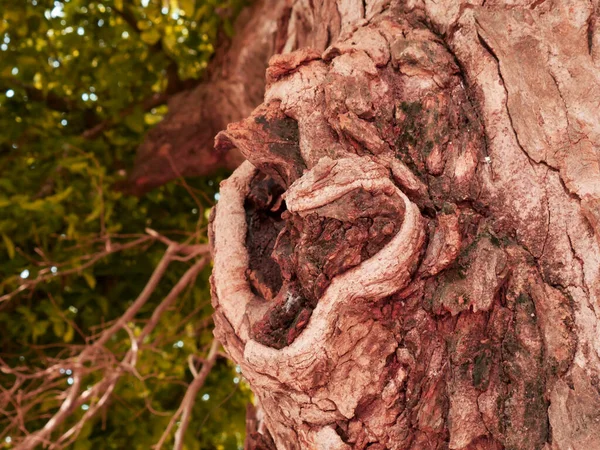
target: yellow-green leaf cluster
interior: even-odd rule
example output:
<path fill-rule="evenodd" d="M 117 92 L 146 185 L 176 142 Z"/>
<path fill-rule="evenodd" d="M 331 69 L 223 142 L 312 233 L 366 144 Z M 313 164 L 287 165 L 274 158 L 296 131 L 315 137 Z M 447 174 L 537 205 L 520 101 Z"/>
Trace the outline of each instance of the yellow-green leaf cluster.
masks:
<path fill-rule="evenodd" d="M 176 181 L 137 199 L 117 189 L 131 171 L 136 151 L 146 132 L 167 114 L 167 104 L 145 109 L 145 100 L 167 88 L 169 68 L 175 65 L 180 80 L 199 79 L 214 51 L 220 30 L 230 30 L 232 19 L 242 6 L 242 0 L 0 0 L 0 193 L 0 298 L 32 283 L 33 289 L 24 289 L 0 307 L 0 355 L 7 364 L 40 368 L 67 353 L 69 348 L 86 345 L 85 338 L 120 316 L 140 293 L 165 250 L 163 244 L 153 243 L 96 258 L 113 246 L 132 241 L 149 226 L 175 240 L 206 241 L 207 215 L 224 173 L 210 178 L 187 180 L 187 187 Z M 192 377 L 187 365 L 188 354 L 202 351 L 211 338 L 211 330 L 202 325 L 211 313 L 207 268 L 147 339 L 158 351 L 141 349 L 137 371 L 148 379 L 143 383 L 133 375 L 125 375 L 114 391 L 120 400 L 112 402 L 105 422 L 100 417 L 86 424 L 72 448 L 149 449 L 156 443 Z M 245 403 L 251 394 L 237 380 L 235 369 L 221 360 L 205 386 L 211 399 L 197 404 L 186 448 L 237 448 L 243 440 Z M 131 328 L 140 329 L 187 268 L 186 263 L 174 263 Z M 55 396 L 41 398 L 25 420 L 29 431 L 44 425 L 38 418 L 54 413 L 60 405 Z M 106 345 L 118 358 L 131 347 L 130 337 L 124 330 Z M 16 436 L 21 432 L 15 422 L 0 414 L 0 429 Z M 91 371 L 84 383 L 92 385 L 103 377 L 102 371 Z M 85 411 L 79 411 L 58 433 L 73 425 Z M 85 139 L 84 133 L 99 128 L 95 139 Z M 64 390 L 69 386 L 66 371 L 62 383 Z M 6 389 L 11 380 L 4 377 L 0 383 Z M 130 418 L 137 414 L 134 427 Z"/>

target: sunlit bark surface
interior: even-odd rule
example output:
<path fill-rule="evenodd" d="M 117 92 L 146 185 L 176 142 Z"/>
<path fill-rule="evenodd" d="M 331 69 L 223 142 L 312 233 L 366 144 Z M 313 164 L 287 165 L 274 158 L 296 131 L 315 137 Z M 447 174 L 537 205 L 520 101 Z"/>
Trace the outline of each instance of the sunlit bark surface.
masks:
<path fill-rule="evenodd" d="M 308 449 L 600 449 L 600 34 L 597 28 L 598 3 L 578 0 L 460 2 L 453 0 L 422 1 L 298 0 L 290 8 L 283 54 L 271 58 L 264 101 L 247 119 L 229 125 L 215 140 L 219 152 L 239 150 L 247 159 L 221 187 L 221 198 L 212 219 L 211 236 L 214 254 L 213 297 L 217 337 L 241 368 L 257 397 L 259 411 L 251 417 L 247 448 Z"/>

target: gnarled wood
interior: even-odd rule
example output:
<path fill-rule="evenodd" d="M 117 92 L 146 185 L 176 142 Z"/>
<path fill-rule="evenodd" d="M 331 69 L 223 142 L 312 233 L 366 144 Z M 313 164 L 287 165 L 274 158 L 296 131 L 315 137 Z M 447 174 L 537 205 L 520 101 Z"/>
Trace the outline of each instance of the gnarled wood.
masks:
<path fill-rule="evenodd" d="M 488 2 L 347 0 L 310 2 L 293 2 L 287 49 L 302 49 L 275 57 L 269 69 L 264 103 L 245 120 L 231 125 L 217 137 L 218 148 L 239 148 L 248 159 L 224 184 L 210 229 L 215 262 L 212 280 L 216 333 L 253 388 L 264 415 L 261 443 L 281 449 L 585 449 L 600 448 L 600 212 L 600 152 L 597 5 L 580 0 Z"/>

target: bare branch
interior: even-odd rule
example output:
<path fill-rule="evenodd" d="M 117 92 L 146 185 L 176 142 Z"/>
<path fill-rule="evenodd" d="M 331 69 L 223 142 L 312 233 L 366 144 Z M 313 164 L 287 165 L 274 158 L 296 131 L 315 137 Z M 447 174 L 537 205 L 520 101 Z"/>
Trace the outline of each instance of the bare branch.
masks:
<path fill-rule="evenodd" d="M 216 360 L 218 354 L 219 342 L 215 339 L 214 339 L 207 357 L 204 361 L 201 371 L 194 379 L 190 385 L 185 395 L 181 405 L 183 409 L 180 426 L 175 434 L 175 441 L 174 450 L 181 450 L 183 447 L 183 440 L 191 417 L 192 411 L 198 392 L 203 385 Z"/>
<path fill-rule="evenodd" d="M 104 345 L 114 334 L 125 326 L 128 322 L 132 320 L 139 310 L 147 301 L 156 288 L 171 261 L 171 256 L 176 252 L 176 247 L 171 245 L 167 249 L 163 257 L 157 266 L 148 282 L 138 297 L 128 309 L 113 325 L 103 332 L 98 340 L 91 346 L 86 348 L 79 357 L 82 359 L 96 347 Z"/>
<path fill-rule="evenodd" d="M 62 97 L 50 90 L 46 93 L 42 90 L 22 82 L 20 80 L 10 77 L 12 78 L 1 78 L 0 83 L 16 86 L 24 90 L 28 97 L 29 101 L 44 102 L 49 109 L 61 112 L 68 112 L 77 108 L 77 102 L 70 99 Z"/>
<path fill-rule="evenodd" d="M 129 243 L 112 245 L 110 249 L 106 249 L 91 256 L 89 260 L 81 265 L 74 268 L 59 272 L 55 274 L 48 269 L 43 269 L 39 271 L 36 278 L 23 282 L 18 288 L 11 292 L 0 297 L 0 303 L 11 299 L 19 293 L 29 289 L 33 289 L 40 283 L 58 276 L 65 276 L 80 272 L 92 266 L 97 262 L 110 254 L 129 249 L 153 240 L 155 236 L 144 236 Z"/>
<path fill-rule="evenodd" d="M 191 412 L 193 408 L 196 398 L 198 392 L 203 385 L 218 356 L 218 349 L 220 344 L 218 340 L 214 339 L 207 357 L 204 361 L 201 371 L 197 375 L 189 386 L 178 409 L 172 417 L 168 425 L 159 441 L 152 449 L 159 450 L 166 440 L 178 418 L 181 416 L 181 421 L 178 429 L 175 434 L 175 439 L 174 450 L 181 450 L 183 447 L 183 441 L 191 416 Z"/>
<path fill-rule="evenodd" d="M 161 317 L 174 301 L 195 278 L 208 262 L 208 258 L 204 257 L 195 262 L 185 273 L 155 310 L 137 338 L 131 333 L 132 346 L 123 359 L 111 372 L 107 372 L 102 380 L 91 388 L 81 393 L 81 382 L 84 372 L 84 363 L 91 359 L 97 358 L 98 353 L 109 340 L 113 336 L 121 329 L 129 330 L 127 324 L 132 320 L 153 293 L 169 265 L 177 255 L 179 249 L 188 249 L 186 244 L 181 245 L 171 242 L 145 287 L 138 297 L 119 319 L 101 333 L 97 340 L 84 348 L 84 350 L 71 361 L 74 382 L 67 392 L 67 397 L 63 402 L 57 413 L 48 421 L 42 429 L 28 435 L 16 448 L 22 450 L 29 449 L 42 442 L 47 442 L 51 434 L 62 423 L 80 406 L 87 401 L 102 393 L 102 397 L 97 403 L 93 404 L 80 420 L 57 440 L 53 447 L 72 441 L 80 431 L 84 423 L 96 413 L 108 399 L 116 384 L 122 375 L 127 372 L 132 372 L 141 378 L 135 368 L 140 345 L 159 323 Z M 20 375 L 18 369 L 11 369 L 2 362 L 2 372 Z M 189 256 L 195 256 L 203 252 L 207 254 L 208 250 L 199 245 Z M 58 369 L 56 364 L 44 371 L 52 378 Z"/>
<path fill-rule="evenodd" d="M 41 443 L 48 441 L 48 438 L 54 429 L 68 417 L 78 405 L 77 405 L 76 401 L 80 386 L 81 386 L 81 377 L 76 371 L 73 375 L 73 386 L 69 389 L 66 400 L 62 404 L 59 410 L 44 426 L 44 427 L 36 432 L 29 435 L 16 447 L 16 450 L 26 450 L 34 448 Z"/>

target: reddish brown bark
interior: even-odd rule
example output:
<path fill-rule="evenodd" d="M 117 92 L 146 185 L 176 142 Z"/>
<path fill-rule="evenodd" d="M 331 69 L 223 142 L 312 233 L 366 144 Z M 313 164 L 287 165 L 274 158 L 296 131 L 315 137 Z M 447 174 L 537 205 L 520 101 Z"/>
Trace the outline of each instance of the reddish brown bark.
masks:
<path fill-rule="evenodd" d="M 248 447 L 288 449 L 600 449 L 600 143 L 597 5 L 579 1 L 514 2 L 398 1 L 294 2 L 287 33 L 297 52 L 276 56 L 267 72 L 265 101 L 249 117 L 216 136 L 217 149 L 239 149 L 248 160 L 221 187 L 221 199 L 212 220 L 211 239 L 214 248 L 213 299 L 217 335 L 252 386 L 264 417 L 254 419 Z"/>

